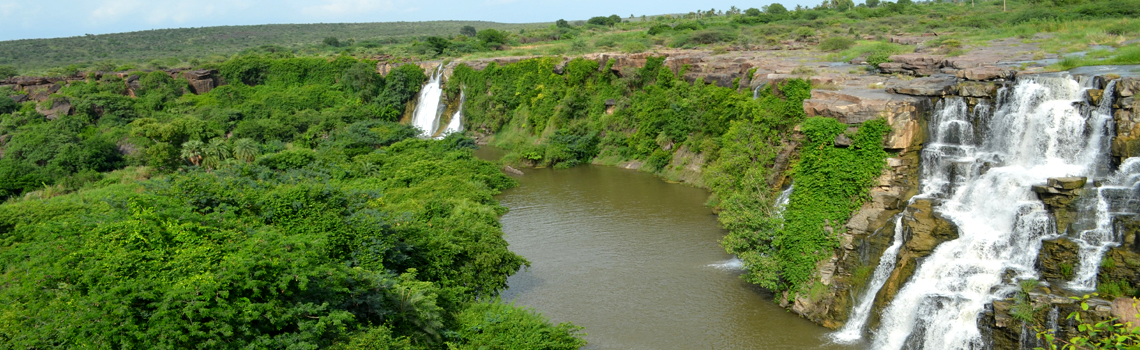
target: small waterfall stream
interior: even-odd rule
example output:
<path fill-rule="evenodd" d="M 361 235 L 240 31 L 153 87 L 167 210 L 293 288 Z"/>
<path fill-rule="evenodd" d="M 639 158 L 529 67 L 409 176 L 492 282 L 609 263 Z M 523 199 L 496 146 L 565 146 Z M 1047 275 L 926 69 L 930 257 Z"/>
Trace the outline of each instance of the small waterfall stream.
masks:
<path fill-rule="evenodd" d="M 452 133 L 462 132 L 462 115 L 463 105 L 465 102 L 465 94 L 461 89 L 460 96 L 459 105 L 455 112 L 446 126 L 439 136 L 442 137 Z"/>
<path fill-rule="evenodd" d="M 903 243 L 902 212 L 892 219 L 895 223 L 893 240 L 891 244 L 883 253 L 866 290 L 851 314 L 847 323 L 838 331 L 831 335 L 832 340 L 841 344 L 849 344 L 854 343 L 863 338 L 863 331 L 870 316 L 873 304 L 876 296 L 894 270 L 898 253 Z"/>
<path fill-rule="evenodd" d="M 1107 162 L 1103 140 L 1110 138 L 1111 116 L 1092 108 L 1082 108 L 1084 87 L 1069 76 L 1053 77 L 1022 78 L 1013 87 L 1001 89 L 993 105 L 980 104 L 971 113 L 962 99 L 955 97 L 942 102 L 931 121 L 931 142 L 922 152 L 921 195 L 936 200 L 938 211 L 958 226 L 960 238 L 940 244 L 919 266 L 912 277 L 883 312 L 881 325 L 875 334 L 873 349 L 978 349 L 985 347 L 976 321 L 987 302 L 1007 296 L 1016 287 L 1003 283 L 1003 275 L 1012 275 L 1016 279 L 1037 278 L 1034 264 L 1041 239 L 1053 233 L 1053 223 L 1044 206 L 1030 190 L 1030 186 L 1044 183 L 1051 177 L 1082 176 L 1094 178 Z"/>

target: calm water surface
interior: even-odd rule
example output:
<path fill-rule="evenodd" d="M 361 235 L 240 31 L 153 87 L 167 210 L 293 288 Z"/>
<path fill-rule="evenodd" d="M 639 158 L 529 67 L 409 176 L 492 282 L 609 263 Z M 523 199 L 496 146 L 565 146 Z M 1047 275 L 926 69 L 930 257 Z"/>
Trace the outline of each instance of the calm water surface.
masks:
<path fill-rule="evenodd" d="M 851 349 L 827 343 L 827 330 L 800 318 L 772 303 L 773 296 L 740 280 L 739 272 L 723 265 L 732 258 L 717 243 L 724 234 L 710 210 L 703 205 L 709 195 L 702 189 L 667 183 L 650 174 L 610 167 L 581 166 L 566 170 L 524 169 L 526 175 L 516 177 L 522 185 L 504 192 L 498 199 L 511 210 L 501 220 L 510 248 L 528 259 L 533 265 L 511 277 L 502 299 L 534 308 L 556 322 L 572 322 L 585 328 L 588 349 Z"/>

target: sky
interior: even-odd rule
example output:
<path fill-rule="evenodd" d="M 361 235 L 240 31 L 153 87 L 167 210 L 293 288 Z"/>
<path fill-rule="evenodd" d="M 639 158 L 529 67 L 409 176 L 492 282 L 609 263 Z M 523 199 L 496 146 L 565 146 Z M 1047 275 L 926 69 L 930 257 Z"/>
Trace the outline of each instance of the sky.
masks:
<path fill-rule="evenodd" d="M 290 23 L 322 23 L 456 20 L 476 20 L 514 23 L 551 22 L 558 19 L 583 20 L 593 16 L 617 14 L 623 17 L 688 12 L 698 10 L 761 7 L 775 1 L 771 0 L 714 0 L 694 1 L 672 0 L 645 1 L 597 0 L 417 0 L 282 0 L 278 1 L 242 0 L 0 0 L 0 41 L 23 39 L 64 37 L 172 28 Z M 818 5 L 822 0 L 779 0 L 786 7 Z"/>

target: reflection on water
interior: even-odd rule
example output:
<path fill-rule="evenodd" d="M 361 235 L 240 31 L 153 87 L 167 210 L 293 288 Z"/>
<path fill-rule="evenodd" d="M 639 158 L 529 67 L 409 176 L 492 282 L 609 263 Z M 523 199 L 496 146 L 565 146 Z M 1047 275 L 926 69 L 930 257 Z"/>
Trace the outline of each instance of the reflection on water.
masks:
<path fill-rule="evenodd" d="M 512 276 L 502 299 L 534 308 L 556 322 L 572 322 L 585 328 L 590 349 L 848 349 L 827 342 L 824 336 L 827 330 L 789 313 L 772 302 L 773 296 L 740 280 L 738 263 L 717 244 L 724 234 L 710 210 L 703 205 L 708 193 L 701 189 L 666 183 L 650 174 L 610 167 L 581 166 L 566 170 L 524 169 L 526 175 L 516 177 L 522 184 L 499 195 L 500 202 L 511 209 L 501 220 L 510 248 L 530 260 L 533 266 Z"/>

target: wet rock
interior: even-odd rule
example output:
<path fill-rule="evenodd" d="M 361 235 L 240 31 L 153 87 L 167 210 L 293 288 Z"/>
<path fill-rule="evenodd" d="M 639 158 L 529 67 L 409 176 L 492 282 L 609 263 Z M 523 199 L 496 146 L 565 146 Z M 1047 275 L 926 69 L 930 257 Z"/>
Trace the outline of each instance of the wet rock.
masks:
<path fill-rule="evenodd" d="M 505 173 L 516 175 L 523 175 L 525 174 L 521 171 L 508 165 L 504 165 L 503 169 Z"/>
<path fill-rule="evenodd" d="M 889 82 L 887 86 L 887 92 L 901 94 L 916 96 L 926 96 L 939 97 L 954 94 L 955 90 L 956 77 L 945 75 L 939 75 L 930 77 L 911 79 L 913 80 L 897 80 Z"/>
<path fill-rule="evenodd" d="M 906 243 L 901 247 L 898 255 L 896 267 L 876 297 L 875 305 L 878 309 L 889 304 L 914 273 L 920 259 L 929 255 L 941 243 L 958 238 L 958 229 L 956 225 L 942 217 L 933 210 L 933 202 L 929 199 L 917 199 L 908 205 L 902 218 L 903 222 L 903 237 Z"/>
<path fill-rule="evenodd" d="M 28 101 L 29 99 L 28 95 L 24 94 L 17 94 L 19 95 L 10 96 L 10 97 L 14 102 L 18 103 L 22 103 Z"/>
<path fill-rule="evenodd" d="M 1099 89 L 1087 89 L 1085 96 L 1086 100 L 1090 102 L 1091 104 L 1096 105 L 1100 104 L 1104 94 L 1104 91 Z"/>
<path fill-rule="evenodd" d="M 1046 185 L 1036 185 L 1031 187 L 1031 189 L 1045 205 L 1047 210 L 1052 214 L 1056 223 L 1057 233 L 1063 234 L 1069 231 L 1071 225 L 1076 219 L 1078 208 L 1074 207 L 1074 203 L 1083 192 L 1083 186 L 1087 183 L 1087 178 L 1081 177 L 1065 177 L 1063 178 L 1049 178 Z"/>
<path fill-rule="evenodd" d="M 998 89 L 998 85 L 994 83 L 970 82 L 963 82 L 956 85 L 957 94 L 964 97 L 987 98 L 991 98 L 996 96 Z"/>
<path fill-rule="evenodd" d="M 1057 239 L 1042 241 L 1042 246 L 1038 254 L 1036 265 L 1041 274 L 1042 278 L 1051 283 L 1063 283 L 1072 279 L 1076 269 L 1079 265 L 1080 258 L 1078 245 L 1067 238 L 1062 237 Z"/>

